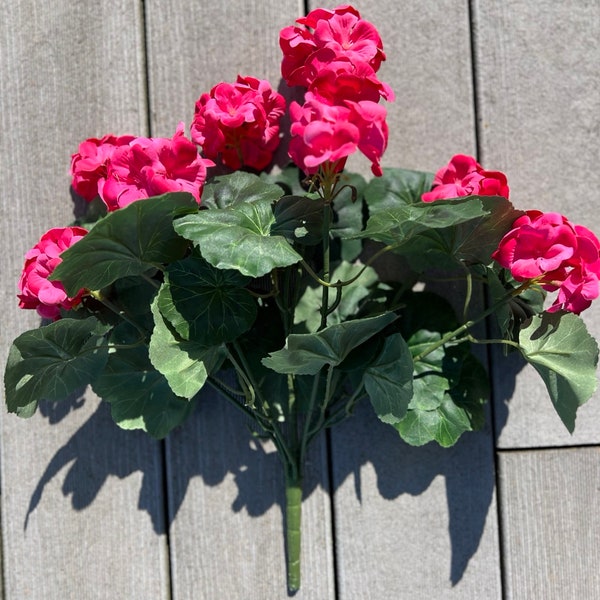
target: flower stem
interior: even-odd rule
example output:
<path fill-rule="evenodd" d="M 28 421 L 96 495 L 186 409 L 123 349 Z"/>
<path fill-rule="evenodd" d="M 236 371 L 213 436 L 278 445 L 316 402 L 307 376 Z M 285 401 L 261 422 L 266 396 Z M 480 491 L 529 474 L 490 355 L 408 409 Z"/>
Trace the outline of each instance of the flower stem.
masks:
<path fill-rule="evenodd" d="M 301 512 L 302 494 L 301 479 L 299 475 L 293 476 L 286 474 L 286 500 L 285 511 L 286 533 L 287 578 L 287 585 L 290 593 L 294 593 L 299 590 L 301 579 L 301 564 L 300 560 L 301 548 Z"/>
<path fill-rule="evenodd" d="M 329 231 L 331 224 L 331 209 L 329 203 L 325 203 L 324 209 L 323 232 L 323 274 L 322 279 L 328 284 L 330 281 L 330 242 Z M 329 301 L 328 298 L 329 290 L 326 284 L 322 289 L 321 322 L 319 330 L 323 329 L 327 326 L 328 306 Z"/>
<path fill-rule="evenodd" d="M 528 280 L 508 293 L 493 305 L 483 312 L 477 317 L 466 322 L 454 330 L 447 333 L 439 340 L 432 344 L 419 354 L 413 357 L 413 362 L 415 363 L 421 360 L 438 348 L 453 340 L 469 330 L 470 328 L 498 310 L 498 308 L 509 300 L 522 292 L 532 285 L 532 280 Z"/>

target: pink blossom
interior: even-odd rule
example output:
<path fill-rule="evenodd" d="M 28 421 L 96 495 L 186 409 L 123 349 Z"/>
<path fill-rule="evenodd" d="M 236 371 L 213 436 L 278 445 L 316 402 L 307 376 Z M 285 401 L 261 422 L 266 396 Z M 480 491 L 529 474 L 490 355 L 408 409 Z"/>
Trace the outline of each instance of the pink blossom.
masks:
<path fill-rule="evenodd" d="M 198 203 L 206 177 L 207 167 L 214 166 L 213 162 L 200 156 L 195 145 L 183 135 L 184 124 L 180 122 L 173 138 L 148 138 L 140 137 L 133 140 L 127 145 L 118 147 L 114 152 L 108 166 L 107 177 L 101 195 L 110 212 L 138 200 L 173 191 L 182 191 L 191 193 Z"/>
<path fill-rule="evenodd" d="M 572 269 L 560 284 L 557 296 L 553 304 L 548 308 L 548 312 L 555 312 L 559 310 L 564 310 L 578 314 L 589 307 L 594 299 L 598 297 L 599 293 L 599 283 L 600 269 L 591 270 L 580 266 Z M 556 288 L 552 286 L 544 286 L 550 291 L 554 291 Z"/>
<path fill-rule="evenodd" d="M 290 142 L 289 153 L 292 160 L 308 174 L 315 174 L 323 163 L 335 163 L 334 172 L 342 169 L 348 156 L 360 149 L 371 162 L 374 175 L 381 175 L 380 159 L 387 145 L 388 131 L 385 119 L 387 110 L 376 102 L 367 101 L 355 102 L 347 101 L 345 106 L 328 104 L 322 101 L 314 94 L 307 92 L 305 105 L 301 106 L 295 102 L 291 104 L 290 109 L 292 138 Z"/>
<path fill-rule="evenodd" d="M 285 100 L 281 95 L 274 91 L 268 81 L 238 76 L 236 83 L 232 84 L 223 82 L 213 87 L 209 94 L 203 94 L 197 102 L 191 130 L 192 140 L 203 147 L 203 154 L 211 159 L 221 158 L 223 163 L 233 169 L 238 169 L 245 166 L 259 170 L 263 169 L 271 162 L 273 155 L 279 144 L 279 122 L 285 111 Z"/>
<path fill-rule="evenodd" d="M 550 311 L 563 310 L 579 313 L 590 305 L 592 300 L 600 295 L 600 243 L 595 235 L 585 227 L 573 224 L 565 217 L 557 213 L 543 213 L 532 209 L 513 223 L 513 228 L 502 238 L 497 249 L 492 256 L 501 266 L 509 270 L 517 281 L 535 280 L 547 291 L 559 291 Z"/>
<path fill-rule="evenodd" d="M 388 138 L 388 128 L 386 120 L 386 111 L 385 107 L 375 102 L 364 100 L 366 101 L 355 102 L 347 101 L 346 104 L 351 108 L 350 121 L 358 128 L 360 135 L 358 148 L 372 163 L 371 169 L 375 176 L 381 176 L 383 172 L 380 165 L 381 158 L 387 146 Z"/>
<path fill-rule="evenodd" d="M 60 254 L 87 234 L 87 230 L 79 227 L 53 228 L 44 234 L 33 248 L 26 253 L 25 262 L 19 282 L 19 292 L 18 296 L 20 308 L 29 309 L 36 309 L 39 315 L 45 318 L 57 320 L 60 316 L 60 308 L 69 310 L 80 303 L 85 291 L 81 290 L 73 297 L 68 297 L 62 284 L 58 281 L 49 281 L 48 277 L 61 261 Z"/>
<path fill-rule="evenodd" d="M 422 195 L 422 201 L 427 202 L 442 199 L 448 199 L 473 195 L 498 196 L 509 197 L 509 189 L 505 175 L 497 171 L 486 171 L 473 157 L 466 155 L 455 155 L 446 166 L 437 171 L 433 181 L 432 190 Z"/>
<path fill-rule="evenodd" d="M 280 34 L 280 46 L 284 55 L 282 63 L 282 76 L 290 86 L 295 85 L 311 87 L 315 72 L 312 64 L 315 59 L 322 62 L 347 61 L 349 73 L 364 64 L 368 65 L 375 73 L 379 68 L 381 63 L 385 58 L 382 42 L 376 28 L 370 23 L 361 18 L 360 13 L 348 4 L 331 10 L 323 9 L 312 10 L 306 17 L 298 19 L 297 23 L 313 30 L 312 32 L 297 26 L 290 26 L 283 29 Z"/>
<path fill-rule="evenodd" d="M 350 122 L 351 109 L 347 107 L 324 104 L 307 92 L 307 100 L 303 106 L 293 102 L 290 106 L 290 115 L 292 119 L 291 133 L 292 137 L 289 147 L 289 154 L 293 161 L 307 173 L 314 174 L 319 170 L 319 166 L 326 162 L 335 164 L 335 170 L 341 170 L 345 163 L 346 158 L 357 150 L 360 139 L 360 132 L 357 126 Z"/>
<path fill-rule="evenodd" d="M 310 90 L 329 104 L 342 104 L 346 101 L 358 102 L 366 100 L 377 103 L 381 97 L 389 101 L 394 101 L 394 94 L 390 86 L 378 80 L 373 69 L 368 64 L 364 63 L 350 69 L 348 61 L 340 60 L 335 60 L 331 62 L 324 62 L 313 60 L 307 67 L 314 71 Z"/>
<path fill-rule="evenodd" d="M 72 187 L 76 193 L 87 201 L 91 201 L 101 192 L 107 173 L 107 167 L 114 150 L 120 146 L 128 144 L 136 137 L 131 135 L 117 136 L 110 134 L 99 139 L 90 138 L 79 144 L 78 152 L 72 155 L 71 162 Z"/>
<path fill-rule="evenodd" d="M 372 170 L 375 175 L 382 175 L 380 161 L 388 141 L 388 129 L 386 121 L 386 110 L 377 103 L 382 98 L 393 101 L 394 93 L 388 85 L 379 81 L 376 73 L 385 57 L 380 36 L 373 24 L 362 19 L 359 12 L 351 6 L 343 5 L 332 10 L 317 9 L 297 20 L 298 26 L 285 27 L 280 34 L 280 45 L 283 52 L 282 75 L 289 85 L 302 85 L 308 88 L 303 108 L 295 103 L 289 108 L 292 120 L 289 153 L 294 162 L 310 175 L 322 168 L 331 174 L 342 169 L 348 156 L 359 149 L 372 162 Z"/>

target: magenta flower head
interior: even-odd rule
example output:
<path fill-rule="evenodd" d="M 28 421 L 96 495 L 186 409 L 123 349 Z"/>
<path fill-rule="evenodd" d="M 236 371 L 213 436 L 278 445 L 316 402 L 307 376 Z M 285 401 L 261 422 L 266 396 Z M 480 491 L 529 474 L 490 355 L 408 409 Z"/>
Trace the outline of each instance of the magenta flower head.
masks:
<path fill-rule="evenodd" d="M 347 72 L 354 72 L 366 65 L 373 73 L 377 71 L 385 57 L 381 38 L 376 28 L 370 23 L 361 18 L 360 14 L 353 6 L 346 5 L 331 9 L 315 9 L 306 16 L 295 21 L 303 27 L 291 26 L 284 28 L 280 33 L 280 44 L 284 57 L 282 63 L 282 76 L 289 86 L 298 85 L 309 88 L 320 70 L 314 65 L 335 62 Z"/>
<path fill-rule="evenodd" d="M 194 119 L 191 126 L 191 139 L 201 146 L 205 156 L 214 160 L 220 158 L 223 163 L 232 169 L 238 169 L 244 166 L 257 170 L 261 170 L 268 166 L 279 143 L 279 122 L 285 111 L 286 105 L 283 96 L 273 90 L 268 81 L 239 76 L 235 83 L 219 83 L 207 94 L 203 94 L 196 103 Z"/>
<path fill-rule="evenodd" d="M 357 126 L 351 122 L 351 108 L 342 106 L 332 106 L 321 102 L 307 93 L 307 100 L 302 106 L 295 102 L 290 105 L 290 113 L 292 120 L 291 132 L 292 136 L 289 148 L 289 153 L 292 160 L 308 174 L 315 174 L 321 165 L 326 162 L 332 163 L 337 171 L 342 169 L 348 156 L 357 150 L 360 139 L 360 132 Z"/>
<path fill-rule="evenodd" d="M 174 191 L 182 191 L 191 193 L 198 203 L 206 180 L 207 168 L 214 165 L 213 161 L 201 157 L 194 143 L 184 136 L 184 124 L 180 122 L 173 138 L 136 138 L 129 143 L 115 149 L 108 164 L 106 181 L 101 192 L 101 197 L 111 212 L 138 200 Z"/>
<path fill-rule="evenodd" d="M 51 281 L 47 279 L 61 261 L 60 254 L 87 234 L 87 230 L 79 227 L 52 228 L 44 234 L 33 248 L 26 253 L 24 265 L 19 282 L 19 307 L 26 309 L 36 309 L 39 315 L 44 318 L 56 320 L 60 318 L 60 308 L 69 310 L 80 303 L 85 291 L 81 290 L 73 297 L 68 297 L 63 285 L 58 281 Z"/>
<path fill-rule="evenodd" d="M 422 201 L 427 202 L 443 199 L 448 199 L 472 195 L 501 196 L 508 199 L 509 193 L 506 176 L 502 173 L 497 171 L 486 171 L 473 157 L 466 155 L 455 155 L 446 166 L 442 168 L 436 173 L 433 181 L 432 190 L 422 195 Z"/>
<path fill-rule="evenodd" d="M 99 139 L 90 137 L 79 145 L 78 152 L 72 155 L 71 162 L 72 187 L 77 194 L 89 202 L 95 198 L 102 190 L 107 174 L 108 164 L 114 151 L 117 147 L 129 144 L 136 137 L 131 135 L 120 136 L 118 137 L 110 134 Z"/>
<path fill-rule="evenodd" d="M 289 154 L 293 161 L 308 174 L 315 174 L 320 168 L 330 173 L 339 172 L 344 166 L 348 156 L 359 149 L 372 163 L 372 171 L 377 177 L 382 174 L 380 162 L 388 142 L 388 131 L 385 108 L 378 104 L 381 98 L 393 101 L 394 93 L 388 85 L 379 81 L 376 73 L 385 57 L 380 35 L 372 24 L 362 19 L 359 12 L 346 4 L 332 10 L 316 9 L 297 21 L 300 26 L 285 27 L 280 34 L 280 45 L 283 52 L 282 75 L 289 85 L 301 85 L 307 88 L 304 106 L 293 103 L 289 110 L 292 121 Z"/>
<path fill-rule="evenodd" d="M 585 227 L 573 224 L 565 217 L 557 213 L 544 213 L 532 210 L 515 221 L 511 230 L 502 238 L 497 249 L 492 256 L 501 266 L 509 270 L 517 281 L 534 280 L 548 291 L 559 291 L 549 311 L 566 310 L 577 314 L 590 306 L 592 300 L 600 295 L 600 243 L 595 235 Z"/>

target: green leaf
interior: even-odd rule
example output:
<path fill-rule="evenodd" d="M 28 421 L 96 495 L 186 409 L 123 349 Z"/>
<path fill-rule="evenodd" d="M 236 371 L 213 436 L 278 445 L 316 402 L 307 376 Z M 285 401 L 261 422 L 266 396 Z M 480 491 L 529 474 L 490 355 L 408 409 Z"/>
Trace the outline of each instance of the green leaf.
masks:
<path fill-rule="evenodd" d="M 115 422 L 123 429 L 142 429 L 155 438 L 165 437 L 173 428 L 180 424 L 191 414 L 194 404 L 185 398 L 177 396 L 171 389 L 166 378 L 154 368 L 149 359 L 147 346 L 143 345 L 133 346 L 128 348 L 121 347 L 111 353 L 103 373 L 92 384 L 93 391 L 111 404 L 111 413 Z M 131 342 L 134 336 L 125 327 L 114 330 L 111 342 L 126 344 Z"/>
<path fill-rule="evenodd" d="M 408 340 L 416 333 L 422 330 L 442 333 L 446 333 L 455 329 L 459 326 L 453 307 L 447 300 L 436 293 L 427 291 L 416 292 L 410 291 L 402 296 L 401 300 L 403 305 L 400 324 L 403 337 Z M 416 342 L 412 341 L 409 346 L 413 347 Z"/>
<path fill-rule="evenodd" d="M 173 392 L 178 396 L 188 399 L 193 398 L 204 385 L 209 374 L 221 365 L 225 357 L 223 345 L 209 346 L 183 340 L 174 334 L 165 322 L 158 308 L 156 299 L 152 304 L 152 313 L 154 317 L 155 325 L 149 344 L 149 357 L 153 367 L 164 376 Z"/>
<path fill-rule="evenodd" d="M 381 331 L 396 319 L 396 315 L 392 313 L 385 313 L 380 316 L 350 321 L 330 326 L 317 333 L 307 334 L 291 334 L 287 339 L 286 346 L 282 349 L 272 353 L 262 361 L 264 365 L 279 373 L 290 374 L 316 374 L 325 365 L 335 366 L 340 364 L 353 348 L 358 346 Z"/>
<path fill-rule="evenodd" d="M 475 199 L 481 202 L 485 215 L 479 218 L 458 224 L 449 230 L 444 232 L 449 246 L 449 253 L 464 262 L 488 264 L 491 259 L 491 254 L 496 250 L 501 239 L 512 227 L 515 220 L 524 214 L 524 212 L 514 209 L 513 205 L 505 198 L 497 196 L 470 196 L 471 200 Z"/>
<path fill-rule="evenodd" d="M 241 171 L 237 171 L 233 173 L 215 177 L 204 186 L 202 194 L 202 206 L 212 209 L 225 209 L 243 203 L 251 203 L 257 201 L 263 201 L 274 202 L 284 194 L 280 186 L 266 182 L 256 175 Z"/>
<path fill-rule="evenodd" d="M 158 305 L 163 316 L 168 320 L 183 339 L 210 346 L 233 340 L 251 327 L 256 318 L 257 310 L 257 302 L 244 287 L 250 280 L 234 270 L 216 269 L 201 258 L 194 256 L 170 264 L 165 273 L 165 280 L 158 293 Z"/>
<path fill-rule="evenodd" d="M 297 196 L 284 196 L 277 201 L 274 210 L 275 222 L 271 230 L 271 235 L 282 235 L 291 242 L 298 242 L 305 245 L 315 245 L 322 240 L 323 215 L 324 205 L 323 200 Z"/>
<path fill-rule="evenodd" d="M 431 229 L 441 229 L 480 217 L 487 214 L 479 200 L 475 198 L 470 197 L 465 199 L 453 200 L 439 200 L 435 202 L 397 206 L 380 210 L 370 217 L 366 229 L 355 237 L 369 238 L 387 244 L 394 245 L 398 248 L 412 240 L 419 234 Z"/>
<path fill-rule="evenodd" d="M 82 387 L 92 382 L 105 366 L 108 356 L 108 348 L 104 336 L 109 327 L 100 324 L 97 319 L 91 317 L 83 320 L 75 319 L 62 319 L 40 328 L 23 333 L 15 339 L 10 349 L 4 379 L 7 405 L 10 412 L 15 412 L 21 416 L 31 416 L 40 399 L 60 400 Z"/>
<path fill-rule="evenodd" d="M 82 288 L 96 290 L 103 288 L 120 278 L 133 275 L 140 275 L 150 269 L 183 257 L 188 245 L 187 241 L 178 236 L 173 229 L 172 221 L 175 216 L 198 211 L 198 206 L 191 194 L 178 192 L 137 201 L 121 209 L 111 212 L 103 219 L 81 240 L 61 254 L 62 261 L 53 272 L 49 279 L 61 281 L 70 296 L 74 296 Z"/>
<path fill-rule="evenodd" d="M 523 291 L 517 296 L 506 299 L 508 294 L 522 284 L 514 280 L 508 270 L 502 268 L 497 264 L 484 269 L 485 277 L 488 285 L 491 305 L 499 305 L 494 314 L 499 330 L 499 337 L 517 342 L 522 324 L 536 314 L 542 313 L 546 293 L 540 286 L 533 286 Z M 517 350 L 513 347 L 505 345 L 503 349 L 505 352 Z"/>
<path fill-rule="evenodd" d="M 394 334 L 387 338 L 383 349 L 374 362 L 367 368 L 364 378 L 364 384 L 372 405 L 380 420 L 386 423 L 392 424 L 400 422 L 406 415 L 409 403 L 413 393 L 413 363 L 409 348 L 400 334 Z"/>
<path fill-rule="evenodd" d="M 543 313 L 532 317 L 530 324 L 521 330 L 519 340 L 521 351 L 525 359 L 534 366 L 544 381 L 556 411 L 569 431 L 574 431 L 577 408 L 591 397 L 597 387 L 596 369 L 598 358 L 598 346 L 593 337 L 589 334 L 583 321 L 577 316 L 571 313 Z"/>
<path fill-rule="evenodd" d="M 422 445 L 434 440 L 444 447 L 453 445 L 464 432 L 481 428 L 484 422 L 484 405 L 489 395 L 487 374 L 477 359 L 471 353 L 468 341 L 457 344 L 446 344 L 425 355 L 414 363 L 413 395 L 405 418 L 394 426 L 406 442 L 412 445 Z M 438 295 L 427 292 L 420 292 L 403 295 L 404 306 L 399 327 L 408 344 L 411 354 L 415 358 L 424 353 L 445 334 L 458 326 L 454 312 L 450 304 Z"/>
<path fill-rule="evenodd" d="M 489 396 L 489 388 L 487 374 L 479 361 L 470 353 L 468 342 L 452 346 L 442 347 L 415 364 L 415 376 L 413 384 L 413 394 L 405 419 L 393 425 L 407 443 L 417 446 L 423 445 L 431 441 L 436 441 L 443 447 L 452 446 L 464 432 L 481 428 L 484 423 L 484 414 L 483 407 Z M 426 337 L 423 332 L 417 336 L 421 341 Z M 415 348 L 411 347 L 411 352 L 415 354 Z"/>
<path fill-rule="evenodd" d="M 450 396 L 446 394 L 438 409 L 428 411 L 418 410 L 409 410 L 405 418 L 394 426 L 406 442 L 411 445 L 420 446 L 434 440 L 438 442 L 442 447 L 449 447 L 455 444 L 462 433 L 471 429 L 471 425 L 467 413 L 453 402 Z"/>
<path fill-rule="evenodd" d="M 365 179 L 361 175 L 345 172 L 340 177 L 340 181 L 338 185 L 339 191 L 336 196 L 333 203 L 334 209 L 334 219 L 331 232 L 333 237 L 340 237 L 344 238 L 353 236 L 361 231 L 363 227 L 363 203 L 364 191 L 367 186 Z"/>
<path fill-rule="evenodd" d="M 468 200 L 480 203 L 484 212 L 481 216 L 440 229 L 431 229 L 423 233 L 401 252 L 409 258 L 410 265 L 416 269 L 451 267 L 453 262 L 461 261 L 468 264 L 491 264 L 491 256 L 502 238 L 511 228 L 514 221 L 524 213 L 514 209 L 511 203 L 503 197 L 487 196 L 470 196 Z"/>
<path fill-rule="evenodd" d="M 485 369 L 478 359 L 473 354 L 467 353 L 464 358 L 458 381 L 449 391 L 452 401 L 467 414 L 470 424 L 469 430 L 477 430 L 482 429 L 485 423 L 485 416 L 484 407 L 490 396 L 490 389 L 488 375 Z"/>
<path fill-rule="evenodd" d="M 382 177 L 373 178 L 366 187 L 365 197 L 371 215 L 381 210 L 393 209 L 400 204 L 418 204 L 422 202 L 421 197 L 423 193 L 430 191 L 433 180 L 433 174 L 429 173 L 395 168 L 385 168 Z"/>
<path fill-rule="evenodd" d="M 449 369 L 453 364 L 452 359 L 446 360 L 446 349 L 442 345 L 434 351 L 428 354 L 422 359 L 414 363 L 414 396 L 411 404 L 412 408 L 419 410 L 436 410 L 443 401 L 446 393 L 452 385 L 450 378 L 457 375 L 456 369 Z M 420 330 L 408 339 L 408 343 L 412 356 L 415 357 L 434 343 L 439 341 L 442 337 L 440 333 L 424 330 Z"/>
<path fill-rule="evenodd" d="M 234 269 L 245 275 L 252 277 L 259 277 L 270 272 L 275 268 L 288 266 L 299 262 L 302 258 L 282 235 L 270 235 L 275 219 L 270 202 L 257 201 L 249 203 L 241 203 L 226 209 L 218 209 L 202 211 L 198 214 L 185 216 L 175 221 L 175 231 L 198 246 L 203 257 L 217 269 Z"/>

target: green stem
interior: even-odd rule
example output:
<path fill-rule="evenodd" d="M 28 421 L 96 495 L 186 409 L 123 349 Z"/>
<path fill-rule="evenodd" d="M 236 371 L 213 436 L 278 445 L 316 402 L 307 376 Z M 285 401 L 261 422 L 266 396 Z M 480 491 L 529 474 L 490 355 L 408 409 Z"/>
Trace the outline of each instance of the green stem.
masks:
<path fill-rule="evenodd" d="M 329 366 L 327 373 L 325 394 L 321 406 L 318 418 L 312 428 L 308 429 L 306 433 L 306 440 L 303 449 L 303 454 L 301 454 L 301 460 L 305 459 L 304 453 L 311 440 L 322 430 L 325 419 L 325 414 L 331 398 L 332 392 L 332 383 L 335 370 Z M 312 414 L 307 421 L 308 422 L 312 421 Z"/>
<path fill-rule="evenodd" d="M 463 307 L 463 320 L 466 320 L 468 315 L 470 303 L 471 301 L 473 289 L 473 283 L 471 274 L 465 266 L 461 262 L 461 266 L 465 269 L 466 273 L 466 288 L 465 299 Z"/>
<path fill-rule="evenodd" d="M 258 422 L 264 429 L 266 424 L 258 419 L 256 413 L 250 409 L 248 405 L 242 404 L 238 402 L 236 397 L 238 394 L 223 382 L 213 376 L 209 375 L 207 381 L 209 385 L 231 404 L 246 415 L 249 418 Z"/>
<path fill-rule="evenodd" d="M 311 395 L 302 433 L 300 445 L 300 464 L 304 464 L 311 426 L 313 412 L 314 412 L 319 385 L 320 371 L 314 376 L 313 383 L 313 387 L 311 393 Z"/>
<path fill-rule="evenodd" d="M 490 315 L 497 311 L 497 309 L 510 299 L 516 296 L 532 285 L 533 281 L 526 281 L 517 288 L 514 289 L 489 308 L 481 313 L 479 316 L 466 322 L 453 331 L 449 332 L 422 352 L 413 358 L 414 363 L 418 362 L 437 349 L 442 346 L 461 335 L 476 324 L 480 322 Z"/>
<path fill-rule="evenodd" d="M 330 280 L 330 236 L 329 231 L 331 223 L 331 209 L 330 204 L 326 201 L 324 208 L 323 231 L 323 281 L 328 284 Z M 319 330 L 323 329 L 327 326 L 328 306 L 328 299 L 329 289 L 327 285 L 324 285 L 322 289 L 321 321 Z"/>
<path fill-rule="evenodd" d="M 301 480 L 300 476 L 295 477 L 291 476 L 286 473 L 286 480 L 285 484 L 286 498 L 285 512 L 286 532 L 287 577 L 287 584 L 289 592 L 293 593 L 299 590 L 301 581 L 301 513 L 302 493 Z"/>
<path fill-rule="evenodd" d="M 141 277 L 156 289 L 160 289 L 161 285 L 161 284 L 145 273 L 142 273 Z"/>
<path fill-rule="evenodd" d="M 348 400 L 336 408 L 321 425 L 321 429 L 329 428 L 336 424 L 341 422 L 350 416 L 357 402 L 364 393 L 364 386 L 362 383 L 354 392 Z M 310 437 L 309 442 L 314 438 Z M 316 433 L 312 436 L 316 435 Z"/>

